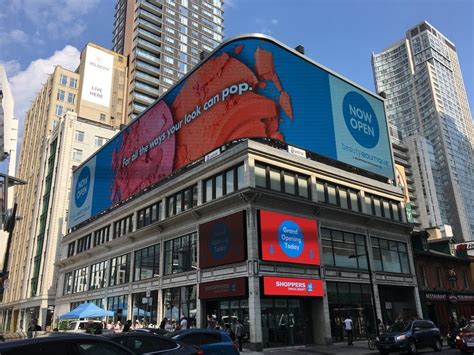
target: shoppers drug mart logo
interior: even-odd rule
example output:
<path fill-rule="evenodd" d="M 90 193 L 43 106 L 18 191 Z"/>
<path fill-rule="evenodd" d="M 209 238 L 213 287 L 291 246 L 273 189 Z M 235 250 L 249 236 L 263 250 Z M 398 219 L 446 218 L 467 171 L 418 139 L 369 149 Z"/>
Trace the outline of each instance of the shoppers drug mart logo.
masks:
<path fill-rule="evenodd" d="M 359 93 L 352 91 L 345 95 L 343 102 L 343 113 L 346 125 L 353 138 L 362 146 L 366 148 L 372 148 L 376 146 L 379 140 L 379 127 L 377 118 L 374 111 L 368 101 Z"/>
<path fill-rule="evenodd" d="M 75 203 L 77 207 L 82 207 L 87 197 L 89 191 L 90 183 L 90 170 L 88 166 L 85 166 L 82 170 L 76 183 L 75 192 Z"/>
<path fill-rule="evenodd" d="M 307 285 L 307 291 L 309 292 L 313 292 L 313 285 L 310 281 Z"/>
<path fill-rule="evenodd" d="M 278 230 L 278 238 L 279 244 L 282 250 L 288 257 L 295 258 L 299 257 L 302 253 L 304 248 L 304 237 L 302 232 L 299 226 L 294 221 L 286 220 L 281 223 Z"/>
<path fill-rule="evenodd" d="M 209 244 L 211 253 L 214 259 L 221 259 L 225 257 L 228 253 L 230 249 L 231 231 L 226 223 L 217 223 L 213 228 L 211 233 L 210 240 Z"/>

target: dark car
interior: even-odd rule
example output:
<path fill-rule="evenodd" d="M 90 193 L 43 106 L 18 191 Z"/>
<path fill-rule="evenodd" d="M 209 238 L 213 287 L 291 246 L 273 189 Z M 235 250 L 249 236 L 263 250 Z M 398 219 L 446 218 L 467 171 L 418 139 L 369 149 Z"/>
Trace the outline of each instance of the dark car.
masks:
<path fill-rule="evenodd" d="M 41 337 L 30 339 L 26 339 L 8 342 L 0 344 L 0 354 L 3 355 L 134 355 L 135 353 L 122 346 L 104 338 L 99 336 L 81 334 L 67 335 L 57 333 L 50 336 Z"/>
<path fill-rule="evenodd" d="M 474 322 L 470 322 L 470 324 L 469 324 L 463 328 L 460 329 L 459 333 L 456 337 L 456 347 L 463 352 L 474 352 Z"/>
<path fill-rule="evenodd" d="M 166 336 L 190 345 L 198 346 L 202 350 L 204 355 L 218 354 L 233 355 L 239 355 L 238 344 L 232 340 L 227 332 L 218 330 L 196 329 L 189 329 L 187 330 L 182 330 L 166 334 Z"/>
<path fill-rule="evenodd" d="M 124 333 L 106 334 L 104 337 L 127 348 L 128 349 L 137 354 L 155 354 L 190 355 L 203 355 L 202 351 L 197 348 L 164 336 L 143 332 L 126 332 Z"/>
<path fill-rule="evenodd" d="M 166 330 L 159 328 L 139 328 L 135 329 L 131 332 L 142 332 L 155 334 L 160 335 L 164 335 L 168 332 Z"/>
<path fill-rule="evenodd" d="M 412 321 L 408 321 L 396 322 L 388 329 L 386 333 L 381 335 L 377 344 L 377 347 L 381 355 L 393 352 L 406 351 L 411 354 L 416 354 L 418 349 L 427 348 L 432 348 L 436 351 L 440 351 L 442 348 L 442 340 L 439 328 L 434 325 L 434 323 L 428 320 L 416 320 Z"/>

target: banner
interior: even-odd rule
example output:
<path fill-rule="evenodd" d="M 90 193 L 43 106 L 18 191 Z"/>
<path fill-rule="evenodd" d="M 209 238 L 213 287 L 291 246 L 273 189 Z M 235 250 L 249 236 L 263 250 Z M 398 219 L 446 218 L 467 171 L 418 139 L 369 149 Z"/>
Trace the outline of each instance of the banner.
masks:
<path fill-rule="evenodd" d="M 314 279 L 293 278 L 283 277 L 277 277 L 263 276 L 263 293 L 267 296 L 299 296 L 322 297 L 324 296 L 323 285 L 322 280 Z"/>

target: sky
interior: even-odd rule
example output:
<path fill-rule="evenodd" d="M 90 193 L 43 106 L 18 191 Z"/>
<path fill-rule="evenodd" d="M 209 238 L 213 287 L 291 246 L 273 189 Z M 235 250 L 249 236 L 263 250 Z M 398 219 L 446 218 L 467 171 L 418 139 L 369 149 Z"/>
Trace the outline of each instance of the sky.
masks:
<path fill-rule="evenodd" d="M 474 1 L 469 0 L 245 0 L 224 0 L 224 12 L 225 38 L 245 33 L 265 33 L 292 47 L 300 44 L 304 46 L 308 57 L 371 91 L 375 91 L 371 63 L 371 53 L 381 51 L 405 36 L 406 30 L 424 20 L 429 22 L 453 42 L 456 46 L 470 105 L 474 102 Z M 79 53 L 87 42 L 94 42 L 107 48 L 111 47 L 115 0 L 0 0 L 0 64 L 5 65 L 15 101 L 15 114 L 22 126 L 25 112 L 47 76 L 57 64 L 74 71 L 79 62 Z"/>

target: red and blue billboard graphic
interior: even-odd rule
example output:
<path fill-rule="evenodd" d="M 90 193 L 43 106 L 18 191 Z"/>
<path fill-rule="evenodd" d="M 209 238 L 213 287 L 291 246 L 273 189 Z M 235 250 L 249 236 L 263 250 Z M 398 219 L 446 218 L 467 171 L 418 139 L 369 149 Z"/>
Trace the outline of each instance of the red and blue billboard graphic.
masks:
<path fill-rule="evenodd" d="M 199 265 L 200 269 L 233 263 L 242 261 L 246 259 L 246 235 L 245 210 L 225 217 L 199 225 Z"/>
<path fill-rule="evenodd" d="M 318 242 L 317 225 L 316 220 L 308 219 L 270 211 L 260 210 L 260 226 L 261 254 L 262 260 L 314 265 L 320 265 L 320 258 Z"/>
<path fill-rule="evenodd" d="M 267 296 L 300 296 L 323 297 L 324 293 L 322 280 L 317 279 L 295 278 L 283 277 L 263 276 L 263 293 Z"/>
<path fill-rule="evenodd" d="M 69 220 L 70 228 L 147 188 L 227 142 L 243 138 L 268 138 L 280 140 L 391 179 L 394 174 L 386 119 L 382 99 L 328 71 L 297 52 L 266 36 L 257 35 L 237 37 L 224 42 L 204 61 L 183 78 L 146 111 L 133 121 L 74 172 Z"/>

